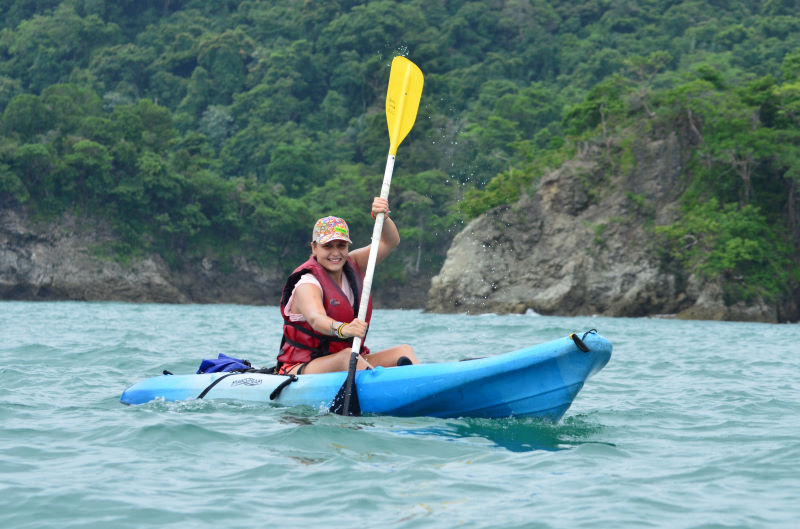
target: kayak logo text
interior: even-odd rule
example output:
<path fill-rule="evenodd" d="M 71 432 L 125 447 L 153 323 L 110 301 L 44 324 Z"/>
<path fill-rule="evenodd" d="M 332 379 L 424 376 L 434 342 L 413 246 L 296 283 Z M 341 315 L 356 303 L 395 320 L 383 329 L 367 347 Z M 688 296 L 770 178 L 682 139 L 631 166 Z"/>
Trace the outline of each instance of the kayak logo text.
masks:
<path fill-rule="evenodd" d="M 262 384 L 262 380 L 255 378 L 245 378 L 241 379 L 237 379 L 232 381 L 231 386 L 245 385 L 246 386 L 256 386 Z"/>

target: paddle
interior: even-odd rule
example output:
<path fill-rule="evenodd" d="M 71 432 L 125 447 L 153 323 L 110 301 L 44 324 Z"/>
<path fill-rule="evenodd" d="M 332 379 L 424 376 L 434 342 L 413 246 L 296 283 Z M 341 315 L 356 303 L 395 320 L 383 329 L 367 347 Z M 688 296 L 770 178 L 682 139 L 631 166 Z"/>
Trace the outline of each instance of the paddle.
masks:
<path fill-rule="evenodd" d="M 417 66 L 404 57 L 398 56 L 392 62 L 386 101 L 386 115 L 390 141 L 390 145 L 380 197 L 388 198 L 396 153 L 400 144 L 410 131 L 415 121 L 423 86 L 423 74 Z M 355 383 L 356 368 L 363 340 L 356 336 L 353 343 L 347 378 L 331 404 L 330 411 L 342 415 L 356 416 L 361 414 Z M 384 221 L 384 213 L 379 213 L 376 217 L 357 318 L 364 320 L 367 312 L 376 262 Z"/>

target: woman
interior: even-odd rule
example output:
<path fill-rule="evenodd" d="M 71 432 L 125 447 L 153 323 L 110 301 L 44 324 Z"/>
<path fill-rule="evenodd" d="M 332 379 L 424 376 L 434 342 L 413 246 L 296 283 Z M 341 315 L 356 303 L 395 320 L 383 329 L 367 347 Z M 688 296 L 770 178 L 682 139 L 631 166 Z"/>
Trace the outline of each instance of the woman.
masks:
<path fill-rule="evenodd" d="M 356 318 L 371 245 L 350 251 L 349 230 L 345 221 L 337 217 L 324 217 L 316 222 L 312 234 L 311 257 L 291 274 L 284 288 L 281 303 L 281 313 L 284 319 L 283 338 L 276 371 L 281 374 L 309 374 L 348 370 L 354 336 L 365 339 L 372 310 L 371 300 L 365 320 Z M 418 363 L 411 345 L 399 345 L 371 354 L 364 345 L 356 367 L 361 370 L 371 366 L 390 367 Z M 396 225 L 389 217 L 388 200 L 376 196 L 372 205 L 372 217 L 384 212 L 385 218 L 377 255 L 377 262 L 381 262 L 401 241 Z M 364 358 L 368 354 L 368 363 Z"/>

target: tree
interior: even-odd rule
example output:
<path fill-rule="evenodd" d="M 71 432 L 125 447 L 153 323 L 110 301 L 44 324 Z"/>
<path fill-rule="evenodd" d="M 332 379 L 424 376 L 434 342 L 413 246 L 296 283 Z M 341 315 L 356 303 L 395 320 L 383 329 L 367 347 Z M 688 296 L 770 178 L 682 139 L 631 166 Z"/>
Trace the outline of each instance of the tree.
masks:
<path fill-rule="evenodd" d="M 76 202 L 89 202 L 108 193 L 112 185 L 110 173 L 112 166 L 112 158 L 105 146 L 90 140 L 80 140 L 73 145 L 71 151 L 64 156 L 65 167 L 62 176 L 62 192 Z"/>
<path fill-rule="evenodd" d="M 102 108 L 102 103 L 95 91 L 88 87 L 67 83 L 58 83 L 50 86 L 42 92 L 41 98 L 47 109 L 49 119 L 51 119 L 50 128 L 58 130 L 62 136 L 76 131 L 87 117 L 100 115 Z"/>
<path fill-rule="evenodd" d="M 11 170 L 28 190 L 30 196 L 43 204 L 50 205 L 57 201 L 55 175 L 59 171 L 60 161 L 48 148 L 40 143 L 21 145 L 12 152 L 10 165 Z"/>
<path fill-rule="evenodd" d="M 431 170 L 405 176 L 399 179 L 395 193 L 398 198 L 394 199 L 396 213 L 392 212 L 400 221 L 402 239 L 414 243 L 416 251 L 409 267 L 412 274 L 417 275 L 424 271 L 436 270 L 442 261 L 444 249 L 441 244 L 442 234 L 452 227 L 454 220 L 450 210 L 453 205 L 452 198 L 456 186 L 454 181 L 441 171 Z"/>
<path fill-rule="evenodd" d="M 2 127 L 4 134 L 17 134 L 22 141 L 26 141 L 48 130 L 52 122 L 52 113 L 39 96 L 28 94 L 20 94 L 11 100 L 3 113 L 2 120 Z"/>
<path fill-rule="evenodd" d="M 298 141 L 291 144 L 280 143 L 272 150 L 269 163 L 266 168 L 266 182 L 276 187 L 280 185 L 290 197 L 299 198 L 311 189 L 321 183 L 322 177 L 316 171 L 317 166 L 314 145 L 309 140 L 304 141 Z"/>
<path fill-rule="evenodd" d="M 244 85 L 246 73 L 246 64 L 249 60 L 247 49 L 252 48 L 252 42 L 240 31 L 225 31 L 218 35 L 209 36 L 199 43 L 197 59 L 199 67 L 208 73 L 207 91 L 208 91 L 208 103 L 226 105 L 231 103 L 233 94 L 239 92 Z"/>
<path fill-rule="evenodd" d="M 137 87 L 141 92 L 147 86 L 146 73 L 147 67 L 154 59 L 151 49 L 143 49 L 133 43 L 128 43 L 104 48 L 94 55 L 89 65 L 89 69 L 103 84 L 107 90 L 113 89 L 121 81 Z"/>
<path fill-rule="evenodd" d="M 763 216 L 756 207 L 750 205 L 740 208 L 738 204 L 721 204 L 713 198 L 706 202 L 695 204 L 680 221 L 671 226 L 657 228 L 657 233 L 666 236 L 667 248 L 671 258 L 686 265 L 691 270 L 706 278 L 721 277 L 728 280 L 736 298 L 749 298 L 757 294 L 772 299 L 779 295 L 788 279 L 788 248 L 777 239 Z"/>
<path fill-rule="evenodd" d="M 90 15 L 84 18 L 80 17 L 69 3 L 63 1 L 54 11 L 43 14 L 35 14 L 32 18 L 21 21 L 17 27 L 3 32 L 0 36 L 0 49 L 4 49 L 8 59 L 2 65 L 0 72 L 21 80 L 24 89 L 37 93 L 52 84 L 68 81 L 72 69 L 77 65 L 87 66 L 92 50 L 115 42 L 122 36 L 117 25 L 104 23 L 97 15 Z"/>
<path fill-rule="evenodd" d="M 30 194 L 26 186 L 14 172 L 8 164 L 0 163 L 0 199 L 5 195 L 9 195 L 15 200 L 20 203 L 24 203 L 30 198 Z"/>
<path fill-rule="evenodd" d="M 649 107 L 647 101 L 647 96 L 655 75 L 667 67 L 672 60 L 672 58 L 668 52 L 662 51 L 652 53 L 646 57 L 635 55 L 625 61 L 635 78 L 635 80 L 639 85 L 638 97 L 649 118 L 655 117 L 654 113 Z"/>

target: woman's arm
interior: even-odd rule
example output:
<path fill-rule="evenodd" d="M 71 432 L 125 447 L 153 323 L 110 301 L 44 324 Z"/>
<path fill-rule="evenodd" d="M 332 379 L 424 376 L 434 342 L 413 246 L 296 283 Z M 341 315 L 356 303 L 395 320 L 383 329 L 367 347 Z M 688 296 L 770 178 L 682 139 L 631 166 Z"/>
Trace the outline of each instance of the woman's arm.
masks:
<path fill-rule="evenodd" d="M 389 205 L 387 199 L 376 197 L 373 201 L 371 213 L 374 218 L 379 213 L 385 213 L 377 257 L 378 264 L 389 255 L 400 242 L 400 236 L 396 225 L 388 215 L 389 211 Z M 371 244 L 370 245 L 350 251 L 349 255 L 358 265 L 362 272 L 366 272 Z"/>

